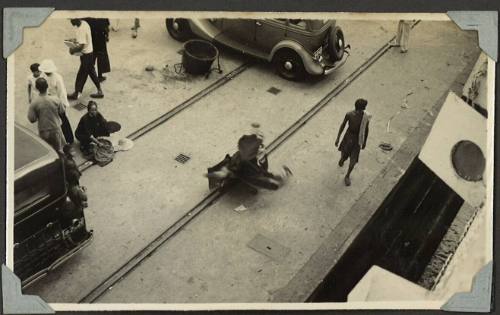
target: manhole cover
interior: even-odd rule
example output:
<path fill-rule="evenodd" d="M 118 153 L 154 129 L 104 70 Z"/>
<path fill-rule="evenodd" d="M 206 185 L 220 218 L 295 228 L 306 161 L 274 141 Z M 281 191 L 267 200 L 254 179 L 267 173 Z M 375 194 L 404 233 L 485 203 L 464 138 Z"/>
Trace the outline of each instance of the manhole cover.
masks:
<path fill-rule="evenodd" d="M 181 153 L 182 154 L 180 154 L 174 159 L 180 163 L 185 164 L 189 159 L 190 161 L 190 157 L 186 155 Z"/>
<path fill-rule="evenodd" d="M 87 105 L 84 104 L 80 102 L 76 104 L 72 107 L 74 108 L 78 110 L 78 111 L 82 111 L 82 110 L 87 108 Z"/>
<path fill-rule="evenodd" d="M 247 245 L 249 247 L 260 253 L 265 255 L 271 258 L 271 259 L 279 261 L 285 258 L 289 253 L 290 249 L 258 233 Z"/>
<path fill-rule="evenodd" d="M 267 92 L 268 92 L 275 95 L 279 94 L 281 91 L 281 90 L 275 87 L 272 87 L 268 89 Z"/>
<path fill-rule="evenodd" d="M 485 168 L 485 158 L 483 153 L 480 147 L 474 143 L 467 140 L 463 140 L 456 143 L 452 150 L 451 154 L 452 162 L 454 168 L 457 174 L 464 179 L 468 181 L 481 181 Z"/>

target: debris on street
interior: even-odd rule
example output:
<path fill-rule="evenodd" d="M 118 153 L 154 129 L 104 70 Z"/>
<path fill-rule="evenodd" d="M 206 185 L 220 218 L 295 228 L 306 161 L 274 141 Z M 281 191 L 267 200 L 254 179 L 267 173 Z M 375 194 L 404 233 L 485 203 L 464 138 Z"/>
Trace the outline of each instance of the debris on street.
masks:
<path fill-rule="evenodd" d="M 247 208 L 242 204 L 241 205 L 235 208 L 234 211 L 235 211 L 240 213 L 245 211 L 249 209 Z"/>

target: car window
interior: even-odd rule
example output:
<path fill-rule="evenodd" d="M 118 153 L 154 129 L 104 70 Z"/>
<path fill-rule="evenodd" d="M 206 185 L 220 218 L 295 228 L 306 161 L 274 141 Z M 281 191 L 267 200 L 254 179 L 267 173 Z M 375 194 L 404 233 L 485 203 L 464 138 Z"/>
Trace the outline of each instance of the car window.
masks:
<path fill-rule="evenodd" d="M 327 20 L 313 20 L 293 19 L 276 19 L 276 21 L 278 21 L 282 23 L 287 25 L 287 26 L 295 29 L 299 29 L 303 31 L 314 32 L 321 30 L 329 21 Z"/>
<path fill-rule="evenodd" d="M 314 31 L 321 30 L 326 23 L 328 21 L 324 20 L 308 20 L 306 21 L 307 25 L 307 29 L 311 31 Z"/>

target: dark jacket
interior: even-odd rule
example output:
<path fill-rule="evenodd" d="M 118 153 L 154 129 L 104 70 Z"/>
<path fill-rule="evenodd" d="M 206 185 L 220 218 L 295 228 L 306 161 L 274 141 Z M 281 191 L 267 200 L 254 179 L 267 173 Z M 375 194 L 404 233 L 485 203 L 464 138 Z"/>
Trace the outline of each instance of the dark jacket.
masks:
<path fill-rule="evenodd" d="M 105 136 L 106 137 L 110 135 L 109 131 L 107 129 L 107 122 L 99 112 L 95 117 L 91 117 L 88 112 L 81 118 L 75 133 L 76 138 L 84 145 L 89 144 L 91 135 L 95 137 L 101 137 Z"/>

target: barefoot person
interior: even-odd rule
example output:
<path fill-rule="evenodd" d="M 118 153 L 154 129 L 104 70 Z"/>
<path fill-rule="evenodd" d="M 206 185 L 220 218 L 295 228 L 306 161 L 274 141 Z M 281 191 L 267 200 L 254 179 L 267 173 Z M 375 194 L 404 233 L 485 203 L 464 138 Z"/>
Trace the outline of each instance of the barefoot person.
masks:
<path fill-rule="evenodd" d="M 94 67 L 94 54 L 91 31 L 89 24 L 81 19 L 71 19 L 71 24 L 77 28 L 76 33 L 76 46 L 70 48 L 70 54 L 75 55 L 80 55 L 80 64 L 75 83 L 75 90 L 72 94 L 68 95 L 68 99 L 75 100 L 79 98 L 82 92 L 88 76 L 90 77 L 97 89 L 97 93 L 89 95 L 93 98 L 102 98 L 104 97 L 98 77 Z"/>
<path fill-rule="evenodd" d="M 355 103 L 355 110 L 347 113 L 340 127 L 337 138 L 335 142 L 335 146 L 338 147 L 341 153 L 341 157 L 338 164 L 341 168 L 345 162 L 349 157 L 349 167 L 344 179 L 346 187 L 351 185 L 350 175 L 359 158 L 360 150 L 365 148 L 369 130 L 369 121 L 371 117 L 365 110 L 367 105 L 367 101 L 363 99 L 358 99 Z M 339 147 L 339 140 L 346 125 L 348 123 L 348 128 Z"/>

